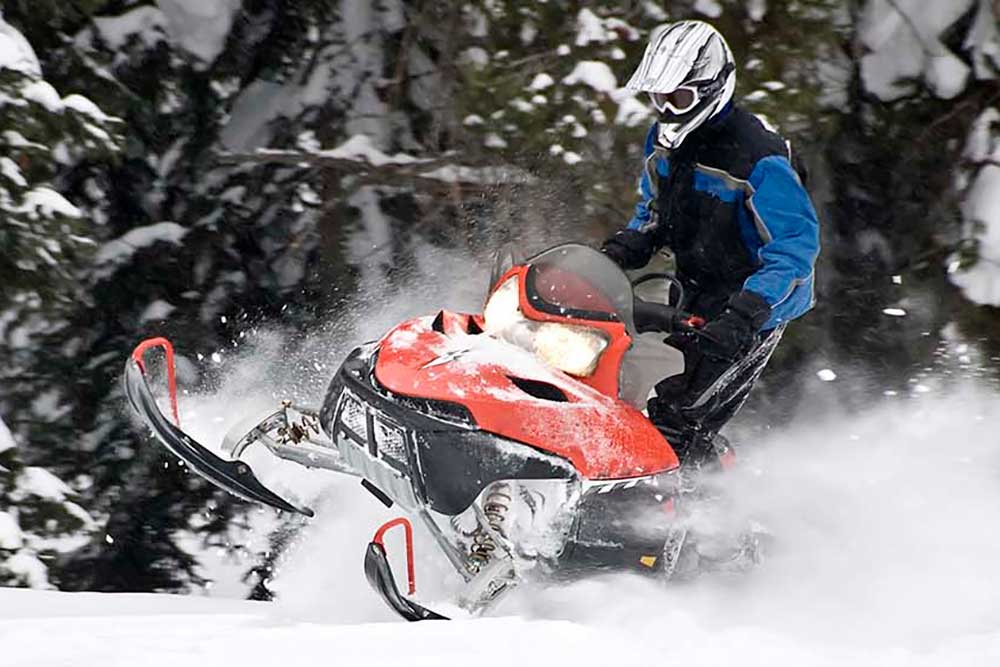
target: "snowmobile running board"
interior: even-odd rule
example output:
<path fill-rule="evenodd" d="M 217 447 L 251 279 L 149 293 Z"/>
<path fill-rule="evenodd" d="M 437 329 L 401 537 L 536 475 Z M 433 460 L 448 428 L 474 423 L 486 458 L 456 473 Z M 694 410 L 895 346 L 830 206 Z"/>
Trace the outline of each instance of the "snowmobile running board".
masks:
<path fill-rule="evenodd" d="M 408 595 L 413 595 L 415 591 L 414 562 L 412 538 L 412 526 L 406 518 L 397 518 L 382 525 L 376 532 L 366 551 L 364 566 L 366 578 L 371 586 L 387 604 L 403 618 L 410 622 L 429 620 L 449 620 L 448 618 L 422 606 L 402 595 L 399 590 L 389 564 L 383 541 L 385 532 L 398 525 L 402 525 L 405 532 L 408 582 Z"/>
<path fill-rule="evenodd" d="M 193 471 L 219 487 L 243 499 L 264 504 L 283 511 L 294 512 L 310 517 L 315 513 L 307 507 L 297 505 L 281 497 L 261 483 L 247 464 L 237 460 L 227 460 L 220 458 L 181 430 L 177 403 L 173 345 L 166 338 L 153 338 L 140 342 L 126 363 L 124 378 L 124 391 L 134 410 L 139 414 L 158 440 Z M 146 379 L 144 357 L 147 351 L 155 346 L 164 349 L 166 357 L 168 387 L 175 425 L 161 412 Z"/>

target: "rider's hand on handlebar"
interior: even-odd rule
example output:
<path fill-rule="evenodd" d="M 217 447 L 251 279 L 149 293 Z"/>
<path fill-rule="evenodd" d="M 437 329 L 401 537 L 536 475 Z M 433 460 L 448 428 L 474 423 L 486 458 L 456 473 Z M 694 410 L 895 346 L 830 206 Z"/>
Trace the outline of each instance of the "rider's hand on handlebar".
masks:
<path fill-rule="evenodd" d="M 700 351 L 706 356 L 723 361 L 731 361 L 744 355 L 753 345 L 759 330 L 770 316 L 771 308 L 758 294 L 748 291 L 742 291 L 733 296 L 729 301 L 724 311 L 717 318 L 706 324 L 701 332 L 698 343 Z"/>

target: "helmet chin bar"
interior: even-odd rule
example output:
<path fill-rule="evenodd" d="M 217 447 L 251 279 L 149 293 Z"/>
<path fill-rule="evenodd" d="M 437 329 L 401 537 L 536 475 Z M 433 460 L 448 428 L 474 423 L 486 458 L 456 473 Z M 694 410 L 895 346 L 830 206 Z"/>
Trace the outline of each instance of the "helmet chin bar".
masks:
<path fill-rule="evenodd" d="M 661 119 L 658 123 L 657 134 L 657 140 L 660 145 L 669 150 L 674 150 L 679 148 L 686 138 L 715 114 L 719 107 L 715 104 L 706 106 L 701 112 L 680 122 L 672 123 Z"/>

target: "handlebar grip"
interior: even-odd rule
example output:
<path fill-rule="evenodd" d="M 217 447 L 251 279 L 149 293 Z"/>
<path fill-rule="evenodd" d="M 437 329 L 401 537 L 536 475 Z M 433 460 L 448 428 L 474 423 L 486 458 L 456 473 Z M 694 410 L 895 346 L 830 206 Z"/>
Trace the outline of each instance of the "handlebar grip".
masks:
<path fill-rule="evenodd" d="M 645 301 L 635 297 L 634 302 L 634 322 L 639 333 L 655 332 L 672 333 L 680 330 L 698 328 L 704 325 L 703 319 L 680 310 L 669 305 Z"/>

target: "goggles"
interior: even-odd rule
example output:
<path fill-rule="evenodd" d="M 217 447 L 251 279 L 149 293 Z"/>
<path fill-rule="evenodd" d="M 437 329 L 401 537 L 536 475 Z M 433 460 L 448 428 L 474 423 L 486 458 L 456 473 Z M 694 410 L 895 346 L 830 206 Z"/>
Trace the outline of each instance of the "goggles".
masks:
<path fill-rule="evenodd" d="M 697 88 L 693 86 L 683 85 L 668 93 L 653 92 L 648 94 L 652 103 L 659 113 L 663 113 L 669 111 L 675 115 L 681 115 L 687 113 L 697 106 L 700 100 L 700 96 Z"/>

